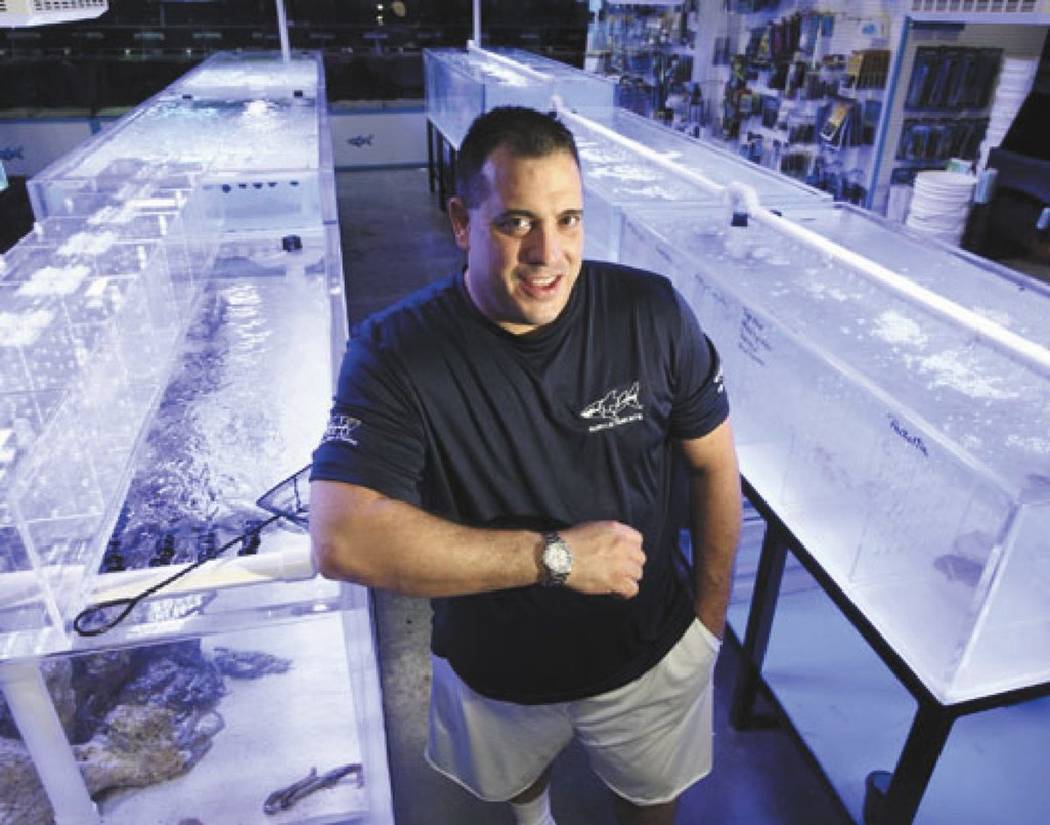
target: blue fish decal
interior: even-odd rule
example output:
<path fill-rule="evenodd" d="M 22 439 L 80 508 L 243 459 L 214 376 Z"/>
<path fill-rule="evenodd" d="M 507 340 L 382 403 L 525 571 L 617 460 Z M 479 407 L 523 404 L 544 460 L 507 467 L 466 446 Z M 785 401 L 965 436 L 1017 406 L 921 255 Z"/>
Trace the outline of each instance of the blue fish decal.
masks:
<path fill-rule="evenodd" d="M 373 146 L 372 142 L 375 134 L 369 134 L 367 135 L 359 135 L 347 140 L 347 143 L 357 148 L 360 148 L 364 146 Z"/>
<path fill-rule="evenodd" d="M 6 147 L 0 150 L 0 160 L 5 161 L 24 160 L 24 146 L 19 146 L 17 147 Z"/>

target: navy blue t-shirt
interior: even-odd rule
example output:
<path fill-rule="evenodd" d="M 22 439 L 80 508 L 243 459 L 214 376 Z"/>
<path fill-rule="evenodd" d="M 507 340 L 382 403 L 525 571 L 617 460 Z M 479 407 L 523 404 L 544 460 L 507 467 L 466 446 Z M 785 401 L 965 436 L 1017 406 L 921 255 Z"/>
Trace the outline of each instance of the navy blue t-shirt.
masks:
<path fill-rule="evenodd" d="M 641 531 L 647 559 L 636 598 L 582 595 L 567 588 L 533 586 L 434 600 L 432 646 L 474 690 L 489 697 L 526 704 L 569 701 L 616 689 L 645 673 L 677 642 L 694 617 L 690 596 L 674 569 L 678 530 L 669 517 L 674 441 L 707 435 L 729 415 L 716 353 L 683 300 L 664 277 L 612 264 L 585 262 L 565 309 L 554 322 L 528 334 L 512 335 L 482 315 L 466 292 L 462 274 L 439 281 L 364 322 L 347 346 L 328 429 L 314 456 L 312 478 L 359 484 L 464 525 L 494 528 L 558 529 L 593 520 L 619 520 Z"/>

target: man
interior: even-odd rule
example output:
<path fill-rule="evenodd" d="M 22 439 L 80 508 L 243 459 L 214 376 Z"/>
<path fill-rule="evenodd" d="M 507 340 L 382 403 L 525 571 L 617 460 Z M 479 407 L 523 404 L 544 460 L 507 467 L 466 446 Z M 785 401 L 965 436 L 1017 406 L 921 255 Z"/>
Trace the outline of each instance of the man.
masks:
<path fill-rule="evenodd" d="M 431 716 L 427 757 L 434 767 L 484 800 L 511 800 L 519 823 L 552 823 L 546 791 L 551 760 L 575 735 L 587 751 L 594 770 L 611 789 L 620 823 L 671 823 L 679 793 L 711 769 L 711 672 L 723 629 L 740 516 L 739 479 L 716 354 L 677 292 L 659 275 L 583 260 L 582 184 L 573 135 L 554 118 L 528 109 L 505 106 L 475 120 L 457 158 L 457 194 L 447 204 L 457 245 L 467 253 L 467 268 L 368 320 L 347 348 L 329 427 L 314 459 L 310 526 L 318 566 L 324 575 L 434 599 Z M 678 448 L 689 471 L 696 587 L 684 585 L 673 566 L 679 531 L 668 514 L 674 449 Z"/>

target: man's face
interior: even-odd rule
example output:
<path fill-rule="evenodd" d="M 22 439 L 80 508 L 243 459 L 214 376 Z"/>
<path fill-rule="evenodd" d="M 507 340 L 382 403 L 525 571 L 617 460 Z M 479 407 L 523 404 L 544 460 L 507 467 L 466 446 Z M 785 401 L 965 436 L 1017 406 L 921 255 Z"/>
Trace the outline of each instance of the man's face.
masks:
<path fill-rule="evenodd" d="M 581 268 L 583 241 L 581 176 L 571 153 L 562 150 L 539 158 L 516 158 L 503 147 L 496 147 L 480 171 L 487 183 L 488 196 L 469 211 L 458 197 L 450 199 L 449 212 L 457 245 L 467 252 L 466 285 L 471 298 L 482 313 L 513 334 L 525 333 L 554 321 L 566 305 Z"/>

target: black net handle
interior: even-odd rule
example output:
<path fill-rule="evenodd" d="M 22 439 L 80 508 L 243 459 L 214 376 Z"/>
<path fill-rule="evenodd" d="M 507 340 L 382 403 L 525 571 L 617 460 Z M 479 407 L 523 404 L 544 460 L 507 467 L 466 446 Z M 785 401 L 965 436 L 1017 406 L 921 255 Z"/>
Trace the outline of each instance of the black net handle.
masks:
<path fill-rule="evenodd" d="M 233 538 L 205 557 L 197 560 L 171 576 L 145 589 L 135 596 L 109 600 L 92 604 L 80 611 L 73 621 L 73 628 L 81 637 L 95 637 L 107 632 L 123 621 L 141 601 L 169 585 L 205 563 L 217 557 L 231 547 L 257 534 L 265 527 L 283 516 L 279 514 L 274 514 L 251 529 Z M 124 608 L 112 618 L 97 627 L 89 620 L 110 609 L 120 607 Z"/>

